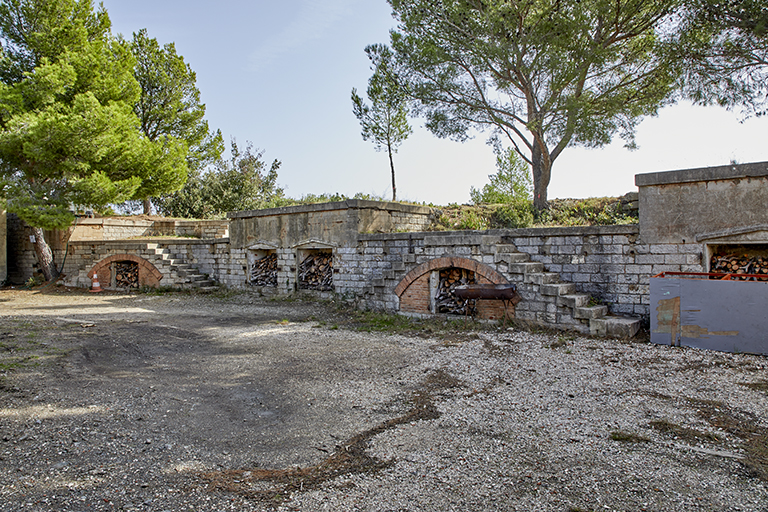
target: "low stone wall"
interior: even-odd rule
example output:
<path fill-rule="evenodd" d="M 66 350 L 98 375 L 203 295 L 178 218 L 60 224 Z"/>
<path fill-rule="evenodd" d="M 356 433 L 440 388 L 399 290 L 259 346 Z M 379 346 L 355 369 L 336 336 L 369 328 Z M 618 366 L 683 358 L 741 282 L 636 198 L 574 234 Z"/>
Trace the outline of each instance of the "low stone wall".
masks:
<path fill-rule="evenodd" d="M 55 239 L 67 240 L 71 242 L 124 240 L 134 238 L 160 236 L 171 236 L 191 237 L 203 239 L 212 239 L 227 238 L 229 234 L 229 221 L 225 220 L 150 220 L 127 218 L 81 218 L 68 230 L 64 232 L 56 232 Z"/>
<path fill-rule="evenodd" d="M 147 275 L 155 279 L 140 283 L 149 286 L 174 287 L 182 288 L 194 284 L 190 280 L 190 275 L 205 275 L 213 277 L 221 283 L 233 286 L 240 286 L 244 278 L 244 267 L 237 264 L 237 251 L 231 251 L 228 239 L 211 240 L 175 239 L 86 242 L 70 242 L 67 258 L 63 268 L 64 285 L 80 287 L 90 287 L 94 270 L 114 261 L 138 261 L 134 257 L 139 258 L 142 267 L 147 269 Z M 107 276 L 99 276 L 102 287 L 109 288 L 110 284 Z M 228 276 L 236 276 L 235 280 Z"/>
<path fill-rule="evenodd" d="M 610 313 L 650 318 L 649 278 L 663 271 L 701 272 L 706 270 L 706 246 L 699 243 L 646 244 L 640 239 L 638 226 L 608 226 L 503 230 L 467 232 L 355 233 L 345 240 L 328 241 L 316 240 L 290 245 L 267 241 L 247 247 L 236 247 L 227 238 L 208 240 L 171 238 L 167 239 L 115 241 L 93 240 L 70 241 L 64 273 L 66 285 L 90 287 L 91 270 L 103 260 L 125 254 L 133 254 L 157 267 L 158 286 L 187 286 L 190 267 L 223 285 L 234 288 L 249 288 L 249 266 L 256 255 L 273 254 L 277 256 L 277 286 L 254 288 L 269 294 L 286 294 L 299 292 L 298 266 L 305 255 L 313 251 L 327 251 L 333 253 L 333 292 L 366 308 L 406 312 L 429 312 L 427 301 L 431 291 L 425 288 L 428 280 L 416 281 L 408 293 L 397 294 L 397 288 L 407 274 L 420 266 L 446 258 L 457 258 L 478 263 L 502 276 L 504 281 L 518 284 L 524 299 L 516 309 L 517 317 L 543 323 L 569 326 L 572 321 L 548 295 L 546 285 L 553 282 L 572 283 L 574 293 L 589 294 L 595 301 L 606 305 Z M 500 305 L 489 301 L 481 306 L 487 318 L 500 318 Z M 17 267 L 20 257 L 28 256 L 29 262 L 20 262 L 30 270 L 35 257 L 31 247 L 15 253 Z M 541 277 L 525 276 L 529 264 L 542 264 Z M 22 229 L 16 229 L 16 245 L 29 246 Z M 61 247 L 57 251 L 57 262 L 64 261 Z M 498 279 L 483 278 L 479 282 L 498 283 Z M 189 230 L 200 229 L 201 225 L 189 222 Z M 461 268 L 470 268 L 471 264 L 461 263 Z M 178 272 L 183 264 L 186 270 Z"/>
<path fill-rule="evenodd" d="M 611 313 L 649 317 L 649 278 L 662 272 L 706 272 L 706 248 L 701 244 L 668 243 L 664 244 L 647 244 L 640 240 L 638 226 L 603 226 L 599 227 L 577 227 L 519 230 L 509 240 L 521 252 L 528 254 L 532 261 L 541 262 L 547 271 L 558 273 L 563 281 L 575 284 L 578 291 L 589 294 L 598 300 L 608 305 Z"/>
<path fill-rule="evenodd" d="M 176 220 L 174 227 L 174 236 L 186 236 L 209 240 L 212 239 L 221 239 L 229 237 L 229 220 L 208 220 L 204 221 L 194 220 Z"/>
<path fill-rule="evenodd" d="M 649 278 L 663 271 L 701 272 L 705 270 L 704 247 L 700 244 L 644 244 L 638 238 L 638 226 L 622 226 L 550 228 L 509 230 L 491 230 L 483 232 L 404 233 L 400 234 L 360 235 L 358 247 L 338 249 L 339 273 L 334 280 L 337 292 L 361 298 L 365 306 L 376 309 L 396 310 L 404 308 L 393 291 L 405 274 L 418 266 L 436 258 L 461 257 L 472 259 L 492 267 L 513 283 L 522 279 L 505 254 L 517 252 L 528 255 L 530 261 L 543 264 L 545 272 L 557 273 L 562 281 L 575 284 L 577 292 L 590 294 L 593 298 L 607 305 L 612 314 L 649 317 Z M 505 253 L 499 254 L 499 246 L 505 246 Z M 539 307 L 528 301 L 529 307 Z M 520 304 L 523 311 L 528 306 Z"/>

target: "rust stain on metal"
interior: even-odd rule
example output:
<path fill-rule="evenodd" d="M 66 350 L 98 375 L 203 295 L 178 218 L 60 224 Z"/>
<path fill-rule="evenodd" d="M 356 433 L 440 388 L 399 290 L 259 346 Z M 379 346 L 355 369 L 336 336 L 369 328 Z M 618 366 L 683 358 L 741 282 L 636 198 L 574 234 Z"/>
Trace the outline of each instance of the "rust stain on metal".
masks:
<path fill-rule="evenodd" d="M 675 343 L 678 334 L 680 330 L 680 296 L 672 298 L 659 300 L 658 305 L 656 309 L 657 313 L 658 325 L 654 333 L 667 333 L 671 335 L 673 344 Z"/>
<path fill-rule="evenodd" d="M 738 331 L 708 331 L 708 329 L 695 325 L 684 325 L 681 330 L 682 332 L 682 336 L 686 338 L 699 338 L 713 336 L 737 336 L 741 333 Z"/>

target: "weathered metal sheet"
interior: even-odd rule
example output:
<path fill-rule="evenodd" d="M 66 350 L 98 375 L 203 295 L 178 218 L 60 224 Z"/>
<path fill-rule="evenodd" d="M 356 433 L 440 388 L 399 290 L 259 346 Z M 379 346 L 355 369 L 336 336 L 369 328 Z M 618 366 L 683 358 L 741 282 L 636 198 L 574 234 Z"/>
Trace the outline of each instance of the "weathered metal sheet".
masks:
<path fill-rule="evenodd" d="M 768 282 L 673 278 L 651 278 L 650 286 L 651 304 L 651 339 L 652 343 L 701 348 L 729 352 L 742 352 L 768 355 Z"/>

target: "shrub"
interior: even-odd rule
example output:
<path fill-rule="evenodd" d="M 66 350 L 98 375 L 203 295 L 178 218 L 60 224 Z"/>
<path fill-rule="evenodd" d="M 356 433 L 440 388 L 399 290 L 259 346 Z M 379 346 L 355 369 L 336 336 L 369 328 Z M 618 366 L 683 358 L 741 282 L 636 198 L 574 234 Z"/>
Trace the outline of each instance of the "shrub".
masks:
<path fill-rule="evenodd" d="M 494 228 L 505 228 L 509 229 L 518 228 L 525 228 L 533 225 L 534 217 L 534 210 L 531 202 L 518 200 L 509 204 L 503 205 L 495 209 L 491 215 L 491 226 Z"/>

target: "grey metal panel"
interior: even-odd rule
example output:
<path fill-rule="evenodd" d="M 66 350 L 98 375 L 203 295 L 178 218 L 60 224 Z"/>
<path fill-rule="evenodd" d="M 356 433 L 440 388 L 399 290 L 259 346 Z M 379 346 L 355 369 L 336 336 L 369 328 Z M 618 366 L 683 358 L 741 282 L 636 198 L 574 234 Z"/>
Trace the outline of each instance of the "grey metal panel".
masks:
<path fill-rule="evenodd" d="M 666 278 L 650 278 L 651 317 L 651 341 L 658 344 L 673 345 L 678 346 L 680 333 L 679 324 L 680 279 Z"/>
<path fill-rule="evenodd" d="M 653 278 L 651 282 L 652 321 L 651 341 L 655 343 L 671 344 L 722 351 L 752 353 L 768 355 L 768 282 L 730 281 L 700 279 Z"/>

